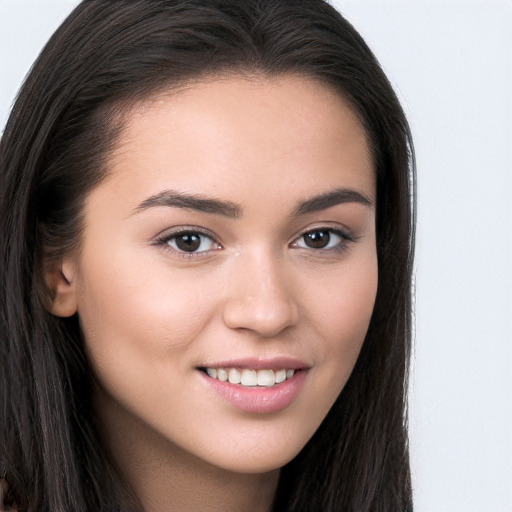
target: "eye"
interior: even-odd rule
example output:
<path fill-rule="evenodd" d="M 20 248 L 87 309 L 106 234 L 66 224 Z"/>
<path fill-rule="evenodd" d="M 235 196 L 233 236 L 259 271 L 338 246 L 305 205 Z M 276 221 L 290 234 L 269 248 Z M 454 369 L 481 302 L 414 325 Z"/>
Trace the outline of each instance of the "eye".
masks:
<path fill-rule="evenodd" d="M 352 237 L 343 231 L 330 228 L 321 228 L 308 231 L 302 234 L 293 245 L 300 248 L 328 250 L 331 249 L 343 249 L 347 242 L 353 241 Z"/>
<path fill-rule="evenodd" d="M 203 253 L 218 249 L 220 246 L 212 237 L 202 232 L 191 230 L 187 230 L 176 233 L 169 233 L 158 239 L 156 244 L 167 246 L 173 250 L 182 253 L 194 254 Z"/>

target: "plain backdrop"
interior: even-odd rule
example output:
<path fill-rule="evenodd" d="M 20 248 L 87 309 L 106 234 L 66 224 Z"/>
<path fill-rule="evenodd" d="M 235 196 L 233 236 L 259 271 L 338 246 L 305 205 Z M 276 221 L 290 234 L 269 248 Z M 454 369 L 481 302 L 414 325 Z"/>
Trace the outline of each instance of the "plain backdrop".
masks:
<path fill-rule="evenodd" d="M 416 512 L 512 512 L 512 74 L 512 0 L 458 1 L 334 0 L 333 4 L 355 25 L 380 60 L 402 102 L 411 123 L 417 154 L 418 178 L 418 219 L 416 281 L 416 333 L 410 392 L 410 436 Z M 43 44 L 77 1 L 73 0 L 0 0 L 0 127 L 2 131 L 16 92 Z"/>

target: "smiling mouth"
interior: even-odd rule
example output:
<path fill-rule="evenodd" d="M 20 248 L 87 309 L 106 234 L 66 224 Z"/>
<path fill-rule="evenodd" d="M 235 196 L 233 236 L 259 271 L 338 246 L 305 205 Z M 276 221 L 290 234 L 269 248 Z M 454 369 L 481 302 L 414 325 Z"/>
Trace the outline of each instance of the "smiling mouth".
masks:
<path fill-rule="evenodd" d="M 293 377 L 298 370 L 292 369 L 282 369 L 275 371 L 271 369 L 258 369 L 260 370 L 232 368 L 200 368 L 200 370 L 207 374 L 212 379 L 244 387 L 253 387 L 270 388 L 280 384 Z"/>

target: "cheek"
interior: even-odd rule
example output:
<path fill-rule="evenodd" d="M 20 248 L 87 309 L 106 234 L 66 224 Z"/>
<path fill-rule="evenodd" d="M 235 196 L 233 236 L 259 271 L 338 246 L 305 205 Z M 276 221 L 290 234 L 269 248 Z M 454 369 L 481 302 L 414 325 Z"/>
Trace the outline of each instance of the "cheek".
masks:
<path fill-rule="evenodd" d="M 95 367 L 101 367 L 116 362 L 112 367 L 119 367 L 119 358 L 123 357 L 125 363 L 133 362 L 133 371 L 140 371 L 144 362 L 173 358 L 174 361 L 180 361 L 179 355 L 184 352 L 210 319 L 212 305 L 204 300 L 198 300 L 202 292 L 199 280 L 186 279 L 169 271 L 165 266 L 150 262 L 146 265 L 141 264 L 142 259 L 135 254 L 133 258 L 123 255 L 112 255 L 109 259 L 113 264 L 92 258 L 84 258 L 88 265 L 81 268 L 81 287 L 78 312 L 88 351 Z"/>
<path fill-rule="evenodd" d="M 360 260 L 349 268 L 341 268 L 337 274 L 324 279 L 321 286 L 316 286 L 316 293 L 310 293 L 311 300 L 309 310 L 310 320 L 317 334 L 322 341 L 322 351 L 323 363 L 331 370 L 325 373 L 331 384 L 339 392 L 350 375 L 359 353 L 367 331 L 373 310 L 377 289 L 378 279 L 377 260 L 376 255 L 370 254 L 368 258 Z"/>
<path fill-rule="evenodd" d="M 82 285 L 78 312 L 85 341 L 87 354 L 94 374 L 102 392 L 99 396 L 109 399 L 105 403 L 117 403 L 137 417 L 141 416 L 153 422 L 161 421 L 162 426 L 169 424 L 169 418 L 165 417 L 163 411 L 185 411 L 189 405 L 184 398 L 179 377 L 189 372 L 197 349 L 195 342 L 214 314 L 212 304 L 198 298 L 201 294 L 201 283 L 170 272 L 168 264 L 159 265 L 154 261 L 141 265 L 142 258 L 135 256 L 132 260 L 124 255 L 111 255 L 111 261 L 116 261 L 114 266 L 94 258 L 85 259 L 88 267 L 83 267 L 81 278 Z M 102 407 L 103 414 L 112 409 L 110 405 Z M 176 393 L 162 393 L 172 388 Z"/>

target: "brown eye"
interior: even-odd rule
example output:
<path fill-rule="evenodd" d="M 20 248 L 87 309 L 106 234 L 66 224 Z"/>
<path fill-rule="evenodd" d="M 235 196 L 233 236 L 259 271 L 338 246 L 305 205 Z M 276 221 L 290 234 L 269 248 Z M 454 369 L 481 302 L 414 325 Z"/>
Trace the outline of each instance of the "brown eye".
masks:
<path fill-rule="evenodd" d="M 308 247 L 314 249 L 322 249 L 328 246 L 331 239 L 331 235 L 329 230 L 318 230 L 309 232 L 303 235 L 304 244 Z"/>
<path fill-rule="evenodd" d="M 200 232 L 192 231 L 183 231 L 176 234 L 167 235 L 159 240 L 160 244 L 165 245 L 180 253 L 197 254 L 210 251 L 219 247 L 217 243 L 209 236 Z"/>
<path fill-rule="evenodd" d="M 176 247 L 180 250 L 187 252 L 194 252 L 198 250 L 201 244 L 201 236 L 196 233 L 185 233 L 174 237 Z"/>
<path fill-rule="evenodd" d="M 349 242 L 353 242 L 354 240 L 352 236 L 345 232 L 337 229 L 325 228 L 318 228 L 303 233 L 292 245 L 295 247 L 303 249 L 324 250 L 344 250 Z"/>

